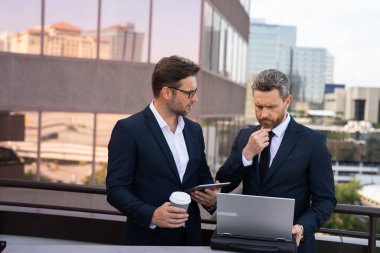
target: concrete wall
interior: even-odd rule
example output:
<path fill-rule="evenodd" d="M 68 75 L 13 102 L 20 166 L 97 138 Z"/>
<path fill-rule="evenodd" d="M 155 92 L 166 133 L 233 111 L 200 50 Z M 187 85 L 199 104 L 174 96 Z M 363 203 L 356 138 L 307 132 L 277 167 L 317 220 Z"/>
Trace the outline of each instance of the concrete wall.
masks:
<path fill-rule="evenodd" d="M 28 55 L 0 52 L 0 110 L 11 111 L 32 110 L 81 112 L 120 113 L 132 114 L 144 108 L 153 98 L 150 82 L 151 74 L 154 68 L 153 64 L 116 61 L 110 61 L 70 58 Z M 195 106 L 191 116 L 196 117 L 206 114 L 223 116 L 244 113 L 245 89 L 232 82 L 207 72 L 201 71 L 198 76 L 200 102 Z"/>

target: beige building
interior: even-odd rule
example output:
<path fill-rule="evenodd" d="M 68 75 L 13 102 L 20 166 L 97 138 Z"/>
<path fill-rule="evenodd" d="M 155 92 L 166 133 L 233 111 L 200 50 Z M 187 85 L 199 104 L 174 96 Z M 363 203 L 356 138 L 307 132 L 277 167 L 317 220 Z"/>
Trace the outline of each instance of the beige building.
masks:
<path fill-rule="evenodd" d="M 59 22 L 50 25 L 46 25 L 44 30 L 45 34 L 44 39 L 44 55 L 84 58 L 96 58 L 96 36 L 82 35 L 82 29 L 76 26 L 65 22 Z M 31 29 L 13 34 L 14 35 L 2 36 L 1 43 L 0 51 L 8 51 L 15 53 L 32 54 L 40 54 L 41 36 L 41 27 L 36 27 Z M 109 58 L 109 42 L 102 39 L 100 49 L 100 54 L 102 58 Z M 7 48 L 4 45 L 10 44 Z M 5 50 L 1 50 L 3 46 Z"/>
<path fill-rule="evenodd" d="M 380 123 L 380 87 L 349 87 L 345 89 L 337 89 L 332 93 L 325 95 L 325 103 L 324 110 L 330 110 L 336 112 L 338 117 L 342 114 L 346 120 L 366 121 L 374 123 Z"/>
<path fill-rule="evenodd" d="M 346 96 L 346 90 L 344 89 L 335 89 L 333 93 L 329 93 L 325 94 L 324 103 L 324 110 L 331 111 L 335 112 L 337 117 L 340 118 L 344 118 L 345 116 Z"/>

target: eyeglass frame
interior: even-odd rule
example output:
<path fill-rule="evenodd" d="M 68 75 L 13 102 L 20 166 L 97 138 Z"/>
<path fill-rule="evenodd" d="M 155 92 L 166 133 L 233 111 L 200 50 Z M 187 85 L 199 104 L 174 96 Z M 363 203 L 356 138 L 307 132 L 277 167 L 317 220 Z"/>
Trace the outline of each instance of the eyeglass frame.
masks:
<path fill-rule="evenodd" d="M 196 95 L 197 89 L 197 88 L 194 90 L 188 90 L 190 91 L 183 90 L 179 88 L 173 87 L 168 87 L 168 88 L 176 90 L 181 92 L 187 95 L 188 97 L 188 99 L 190 99 Z"/>

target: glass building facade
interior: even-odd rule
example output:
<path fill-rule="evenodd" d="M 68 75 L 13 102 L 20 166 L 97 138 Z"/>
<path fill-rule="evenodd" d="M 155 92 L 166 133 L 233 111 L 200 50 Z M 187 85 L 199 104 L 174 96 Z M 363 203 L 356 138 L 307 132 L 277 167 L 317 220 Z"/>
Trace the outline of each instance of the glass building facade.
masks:
<path fill-rule="evenodd" d="M 152 99 L 149 83 L 153 65 L 162 57 L 177 54 L 199 63 L 202 69 L 198 76 L 200 101 L 194 109 L 190 117 L 200 122 L 204 129 L 207 156 L 211 169 L 216 169 L 228 152 L 236 132 L 243 124 L 248 32 L 248 14 L 250 1 L 179 0 L 83 0 L 79 1 L 35 0 L 0 0 L 0 89 L 0 122 L 5 122 L 7 127 L 0 130 L 0 167 L 0 177 L 12 177 L 10 173 L 3 173 L 10 165 L 4 162 L 14 154 L 18 162 L 24 165 L 18 168 L 26 178 L 53 182 L 102 184 L 108 156 L 107 146 L 112 129 L 118 119 L 124 118 L 144 108 Z M 13 138 L 9 132 L 13 129 L 21 129 L 23 137 Z M 217 103 L 208 97 L 220 99 L 226 103 Z M 231 4 L 236 12 L 225 12 Z M 24 117 L 22 122 L 13 120 L 20 116 Z"/>

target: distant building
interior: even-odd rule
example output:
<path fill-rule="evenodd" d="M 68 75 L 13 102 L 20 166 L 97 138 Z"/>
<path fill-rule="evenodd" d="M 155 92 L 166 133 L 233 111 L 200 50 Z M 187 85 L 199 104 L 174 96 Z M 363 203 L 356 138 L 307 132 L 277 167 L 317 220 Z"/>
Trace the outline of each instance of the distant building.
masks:
<path fill-rule="evenodd" d="M 263 20 L 253 19 L 250 22 L 248 69 L 249 75 L 256 74 L 264 70 L 272 68 L 277 69 L 287 74 L 291 72 L 291 54 L 292 48 L 296 47 L 296 26 L 290 26 L 266 24 Z"/>
<path fill-rule="evenodd" d="M 331 110 L 337 113 L 338 116 L 343 114 L 343 118 L 347 120 L 361 121 L 365 121 L 373 123 L 380 123 L 380 87 L 349 87 L 345 89 L 335 87 L 332 93 L 331 85 L 329 89 L 328 87 L 329 93 L 325 93 L 325 99 L 324 106 L 325 110 Z"/>
<path fill-rule="evenodd" d="M 324 106 L 324 110 L 327 110 L 335 112 L 338 118 L 344 118 L 345 116 L 346 97 L 345 84 L 338 84 L 328 83 L 325 85 Z"/>
<path fill-rule="evenodd" d="M 326 68 L 327 50 L 323 48 L 314 48 L 298 47 L 294 49 L 293 60 L 293 73 L 301 77 L 301 83 L 298 95 L 300 102 L 306 102 L 322 105 L 324 98 L 324 93 L 326 76 Z"/>
<path fill-rule="evenodd" d="M 280 25 L 266 24 L 264 20 L 252 19 L 250 23 L 248 69 L 248 74 L 250 78 L 254 75 L 264 70 L 272 68 L 277 69 L 288 75 L 291 83 L 291 93 L 294 99 L 294 103 L 291 110 L 300 107 L 297 103 L 301 103 L 303 107 L 314 109 L 322 109 L 324 98 L 325 82 L 333 82 L 334 62 L 334 57 L 325 48 L 309 48 L 296 46 L 296 27 Z M 247 96 L 247 108 L 252 105 L 252 99 Z M 248 120 L 250 116 L 246 114 Z"/>
<path fill-rule="evenodd" d="M 141 62 L 142 60 L 143 43 L 144 37 L 144 33 L 135 31 L 135 27 L 133 23 L 128 23 L 125 25 L 115 25 L 107 28 L 103 28 L 100 32 L 100 36 L 101 40 L 107 45 L 107 49 L 103 49 L 103 51 L 107 50 L 108 52 L 100 56 L 100 58 L 105 59 L 119 60 L 134 61 Z M 96 36 L 96 31 L 86 31 L 85 34 Z M 100 46 L 104 47 L 105 45 Z"/>
<path fill-rule="evenodd" d="M 368 121 L 374 123 L 380 123 L 380 87 L 350 87 L 345 91 L 347 91 L 346 98 L 346 104 L 345 119 L 353 119 L 357 121 L 362 121 L 360 120 Z"/>
<path fill-rule="evenodd" d="M 334 81 L 334 71 L 335 59 L 333 55 L 329 52 L 327 52 L 326 63 L 325 78 L 325 82 L 328 83 L 333 83 Z"/>

